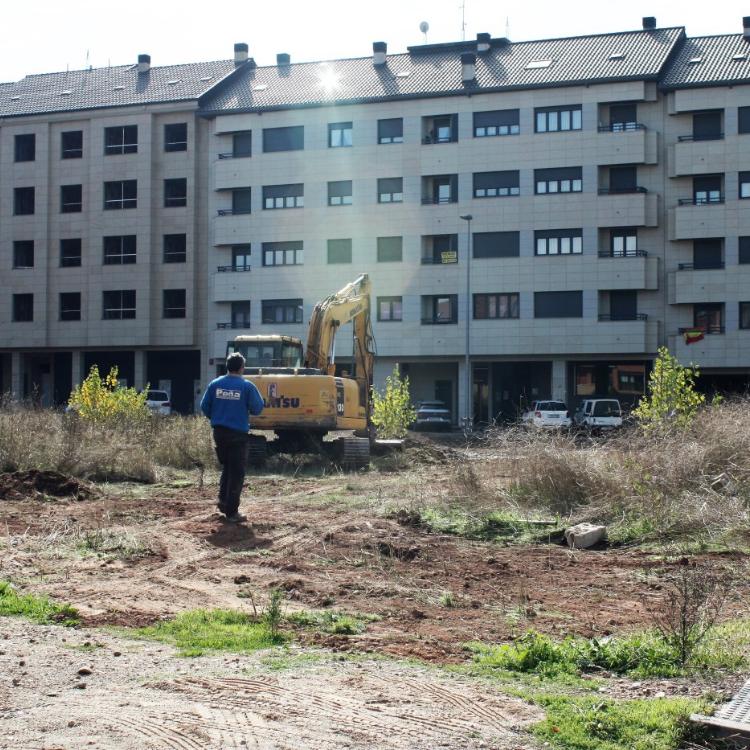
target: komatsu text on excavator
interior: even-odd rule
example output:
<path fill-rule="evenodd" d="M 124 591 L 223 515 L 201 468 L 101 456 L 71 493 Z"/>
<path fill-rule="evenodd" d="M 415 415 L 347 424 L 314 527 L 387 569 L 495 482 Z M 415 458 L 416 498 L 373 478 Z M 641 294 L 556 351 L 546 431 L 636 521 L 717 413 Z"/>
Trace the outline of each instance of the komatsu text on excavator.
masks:
<path fill-rule="evenodd" d="M 238 350 L 246 359 L 245 377 L 257 386 L 265 402 L 264 412 L 253 420 L 253 431 L 275 431 L 277 439 L 272 442 L 262 435 L 251 434 L 248 459 L 251 464 L 262 465 L 270 448 L 276 452 L 304 452 L 331 450 L 342 464 L 351 467 L 367 466 L 370 460 L 371 412 L 371 392 L 375 351 L 370 312 L 370 282 L 367 274 L 363 274 L 338 292 L 317 303 L 310 319 L 305 352 L 300 339 L 281 335 L 240 335 L 228 343 L 227 354 Z M 353 324 L 353 368 L 349 374 L 336 375 L 335 340 L 339 327 L 349 322 Z M 350 431 L 354 433 L 323 442 L 324 435 L 335 431 Z"/>

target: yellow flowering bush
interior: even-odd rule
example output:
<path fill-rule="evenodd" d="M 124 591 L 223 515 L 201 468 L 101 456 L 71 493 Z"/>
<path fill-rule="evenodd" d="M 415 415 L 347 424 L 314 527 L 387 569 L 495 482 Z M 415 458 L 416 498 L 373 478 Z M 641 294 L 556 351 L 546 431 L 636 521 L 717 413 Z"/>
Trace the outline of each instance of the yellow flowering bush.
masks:
<path fill-rule="evenodd" d="M 121 386 L 118 381 L 118 369 L 114 366 L 103 379 L 97 365 L 93 365 L 84 381 L 72 391 L 68 401 L 70 408 L 79 414 L 83 419 L 97 423 L 103 423 L 121 420 L 130 421 L 138 421 L 146 419 L 150 414 L 146 403 L 147 395 L 146 388 L 141 394 L 133 388 Z"/>

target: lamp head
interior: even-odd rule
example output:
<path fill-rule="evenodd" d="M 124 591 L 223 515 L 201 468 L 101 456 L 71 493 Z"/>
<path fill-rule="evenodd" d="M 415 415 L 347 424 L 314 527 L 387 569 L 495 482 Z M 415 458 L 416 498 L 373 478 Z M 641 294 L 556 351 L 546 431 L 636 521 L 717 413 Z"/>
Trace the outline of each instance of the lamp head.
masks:
<path fill-rule="evenodd" d="M 474 218 L 473 217 L 471 214 L 467 214 L 465 215 L 460 215 L 460 217 L 459 218 L 463 220 L 470 221 Z"/>

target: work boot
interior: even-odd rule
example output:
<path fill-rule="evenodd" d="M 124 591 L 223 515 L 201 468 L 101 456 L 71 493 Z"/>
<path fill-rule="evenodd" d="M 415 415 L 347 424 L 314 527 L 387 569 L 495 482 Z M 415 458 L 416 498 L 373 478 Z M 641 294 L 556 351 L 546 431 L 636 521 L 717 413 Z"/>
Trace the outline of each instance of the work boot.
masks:
<path fill-rule="evenodd" d="M 247 516 L 238 511 L 233 514 L 226 517 L 226 521 L 229 523 L 241 523 L 247 521 Z"/>

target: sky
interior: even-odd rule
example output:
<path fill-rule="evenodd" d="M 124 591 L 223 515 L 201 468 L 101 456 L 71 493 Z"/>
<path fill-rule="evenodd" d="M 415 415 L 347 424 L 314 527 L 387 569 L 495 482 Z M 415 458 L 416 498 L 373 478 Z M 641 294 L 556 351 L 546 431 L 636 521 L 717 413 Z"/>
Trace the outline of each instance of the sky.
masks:
<path fill-rule="evenodd" d="M 504 3 L 496 0 L 232 0 L 210 3 L 197 0 L 149 0 L 131 3 L 108 0 L 3 0 L 0 33 L 0 81 L 15 81 L 29 74 L 134 63 L 139 53 L 150 53 L 153 66 L 232 58 L 234 42 L 246 42 L 258 65 L 274 64 L 278 52 L 290 53 L 293 62 L 371 55 L 373 41 L 387 41 L 389 53 L 404 52 L 407 46 L 424 43 L 426 37 L 419 29 L 422 20 L 429 24 L 426 40 L 433 43 L 473 39 L 479 31 L 520 41 L 639 29 L 643 16 L 656 16 L 658 27 L 685 26 L 689 36 L 742 32 L 742 17 L 750 14 L 750 0 L 722 0 L 715 5 L 661 0 L 642 2 L 531 0 Z"/>

